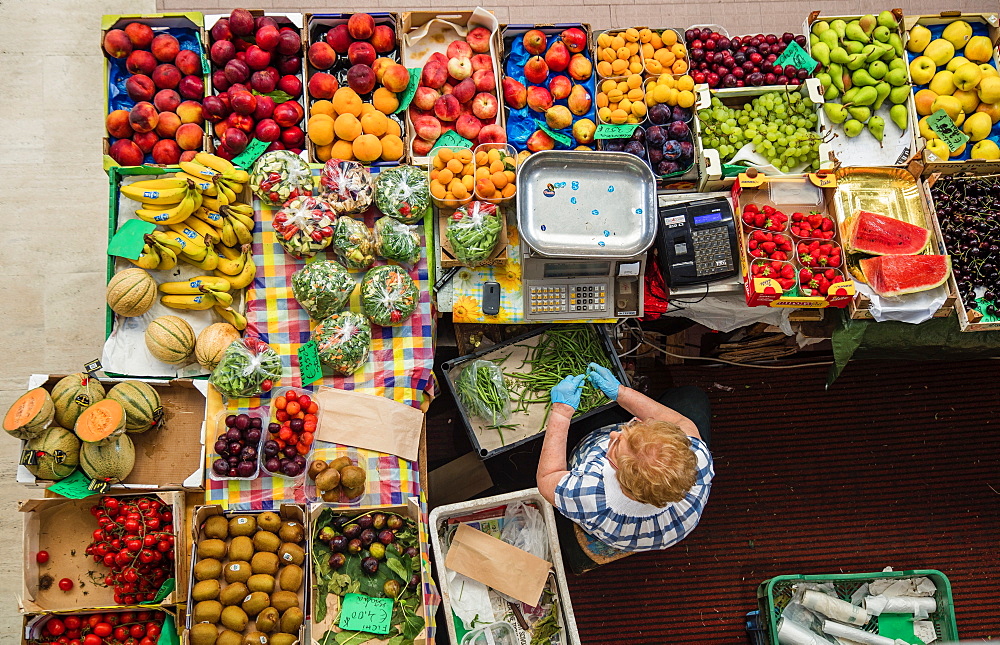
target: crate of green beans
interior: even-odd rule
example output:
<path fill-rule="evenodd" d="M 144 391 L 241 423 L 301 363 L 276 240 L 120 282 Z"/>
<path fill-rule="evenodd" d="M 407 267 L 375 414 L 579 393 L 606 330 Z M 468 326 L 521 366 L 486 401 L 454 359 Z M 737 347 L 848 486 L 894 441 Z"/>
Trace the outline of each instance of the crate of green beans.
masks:
<path fill-rule="evenodd" d="M 549 390 L 566 376 L 584 373 L 589 362 L 596 362 L 612 370 L 623 384 L 628 385 L 629 381 L 620 363 L 607 324 L 554 324 L 545 326 L 507 341 L 445 363 L 442 368 L 447 386 L 455 398 L 464 424 L 474 447 L 482 459 L 488 459 L 528 442 L 541 440 L 550 409 Z M 580 421 L 615 404 L 587 382 L 581 397 L 581 402 L 573 421 Z M 483 360 L 496 365 L 503 375 L 503 388 L 491 387 L 478 394 L 469 388 L 490 386 L 488 379 L 470 378 L 470 374 L 463 375 L 466 369 L 482 371 Z M 507 393 L 505 415 L 485 415 L 469 406 L 469 401 L 487 401 L 499 406 L 496 396 L 498 390 Z"/>

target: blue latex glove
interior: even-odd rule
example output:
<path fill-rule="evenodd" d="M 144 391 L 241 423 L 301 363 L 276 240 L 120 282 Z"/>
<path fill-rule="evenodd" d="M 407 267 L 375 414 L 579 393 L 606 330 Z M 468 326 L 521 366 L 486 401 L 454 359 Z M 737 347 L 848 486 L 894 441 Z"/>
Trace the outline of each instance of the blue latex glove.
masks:
<path fill-rule="evenodd" d="M 582 375 L 569 376 L 565 377 L 562 381 L 551 389 L 550 394 L 550 399 L 552 403 L 562 403 L 571 406 L 574 410 L 579 406 L 584 382 L 587 376 Z"/>
<path fill-rule="evenodd" d="M 619 389 L 622 385 L 610 370 L 602 366 L 592 362 L 588 366 L 586 374 L 587 378 L 592 384 L 603 392 L 606 396 L 612 400 L 617 400 Z"/>

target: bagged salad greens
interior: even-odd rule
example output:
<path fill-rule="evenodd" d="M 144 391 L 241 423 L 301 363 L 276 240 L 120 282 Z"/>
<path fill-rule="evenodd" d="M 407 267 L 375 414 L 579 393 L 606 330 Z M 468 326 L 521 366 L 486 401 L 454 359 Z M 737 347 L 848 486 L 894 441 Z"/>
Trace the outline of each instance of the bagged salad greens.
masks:
<path fill-rule="evenodd" d="M 374 184 L 369 170 L 357 162 L 337 159 L 329 159 L 320 173 L 320 188 L 321 194 L 331 205 L 338 215 L 363 213 L 373 204 L 374 192 Z"/>
<path fill-rule="evenodd" d="M 244 338 L 232 342 L 226 350 L 219 364 L 213 371 L 209 380 L 219 391 L 230 398 L 251 397 L 269 391 L 281 377 L 282 367 L 279 355 L 265 343 L 257 338 Z"/>
<path fill-rule="evenodd" d="M 390 217 L 381 217 L 374 225 L 373 235 L 376 253 L 385 258 L 410 266 L 414 265 L 420 260 L 421 248 L 420 238 L 414 226 L 408 225 Z"/>
<path fill-rule="evenodd" d="M 332 315 L 321 321 L 313 331 L 313 339 L 317 343 L 320 361 L 337 375 L 348 376 L 354 373 L 367 361 L 371 343 L 371 327 L 363 315 L 348 310 Z"/>
<path fill-rule="evenodd" d="M 419 292 L 414 282 L 403 268 L 392 265 L 384 265 L 369 270 L 362 281 L 361 290 L 362 307 L 371 322 L 381 326 L 393 326 L 402 324 L 414 311 L 419 299 Z"/>
<path fill-rule="evenodd" d="M 375 201 L 378 208 L 383 214 L 388 215 L 408 224 L 416 223 L 424 216 L 430 204 L 429 182 L 425 169 L 409 165 L 403 165 L 382 170 L 377 174 L 375 184 Z"/>
<path fill-rule="evenodd" d="M 329 203 L 319 198 L 308 196 L 296 196 L 287 201 L 279 212 L 274 214 L 272 224 L 279 242 L 287 253 L 297 258 L 309 258 L 330 245 L 334 235 L 333 225 L 336 219 L 336 214 Z"/>
<path fill-rule="evenodd" d="M 337 218 L 333 231 L 333 246 L 339 258 L 348 269 L 366 269 L 374 263 L 374 244 L 370 232 L 364 222 L 346 215 Z"/>
<path fill-rule="evenodd" d="M 336 261 L 324 260 L 308 264 L 292 275 L 292 287 L 295 298 L 314 320 L 321 320 L 343 309 L 348 302 L 356 286 L 354 279 L 346 269 Z"/>
<path fill-rule="evenodd" d="M 446 236 L 452 247 L 456 258 L 464 264 L 472 266 L 482 263 L 489 258 L 499 238 L 501 229 L 504 224 L 503 215 L 496 205 L 478 201 L 473 201 L 456 210 L 448 219 L 446 227 Z"/>
<path fill-rule="evenodd" d="M 252 190 L 264 203 L 279 206 L 295 196 L 312 195 L 314 186 L 312 172 L 307 162 L 293 152 L 286 150 L 279 150 L 264 153 L 254 164 L 251 170 L 249 184 Z"/>

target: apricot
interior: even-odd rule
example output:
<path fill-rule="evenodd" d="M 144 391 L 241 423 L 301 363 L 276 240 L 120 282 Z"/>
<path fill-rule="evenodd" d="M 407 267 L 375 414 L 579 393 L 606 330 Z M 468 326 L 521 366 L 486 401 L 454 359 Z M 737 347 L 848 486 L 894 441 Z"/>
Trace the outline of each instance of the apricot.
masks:
<path fill-rule="evenodd" d="M 440 200 L 446 198 L 446 189 L 440 182 L 436 180 L 432 180 L 429 187 L 431 195 L 435 198 Z"/>
<path fill-rule="evenodd" d="M 333 144 L 322 146 L 315 146 L 315 153 L 316 157 L 320 162 L 324 162 L 332 158 L 332 152 Z"/>
<path fill-rule="evenodd" d="M 380 137 L 386 134 L 388 125 L 388 119 L 384 113 L 374 110 L 371 112 L 363 115 L 360 121 L 363 133 Z"/>
<path fill-rule="evenodd" d="M 477 179 L 475 186 L 475 192 L 479 197 L 486 198 L 492 198 L 497 189 L 489 179 Z"/>
<path fill-rule="evenodd" d="M 399 103 L 397 95 L 385 88 L 377 88 L 373 95 L 372 103 L 374 107 L 384 114 L 392 114 L 398 109 Z"/>
<path fill-rule="evenodd" d="M 181 149 L 175 141 L 171 139 L 161 139 L 152 147 L 152 158 L 154 163 L 166 165 L 172 165 L 176 164 L 180 161 Z"/>
<path fill-rule="evenodd" d="M 130 111 L 129 116 L 129 122 L 133 130 L 140 133 L 154 130 L 158 122 L 158 113 L 155 108 L 150 102 L 142 101 L 137 103 Z"/>
<path fill-rule="evenodd" d="M 115 110 L 108 114 L 106 118 L 106 127 L 107 131 L 111 136 L 120 139 L 125 138 L 129 138 L 133 135 L 133 130 L 129 122 L 129 111 L 125 110 Z"/>
<path fill-rule="evenodd" d="M 334 128 L 337 138 L 348 141 L 352 141 L 362 134 L 362 127 L 360 122 L 357 117 L 350 113 L 340 113 L 334 123 Z"/>
<path fill-rule="evenodd" d="M 494 172 L 491 176 L 491 181 L 495 188 L 502 190 L 509 182 L 506 174 L 502 171 L 498 172 Z"/>
<path fill-rule="evenodd" d="M 174 112 L 160 112 L 158 122 L 155 131 L 161 138 L 173 138 L 177 130 L 182 124 L 180 119 Z"/>
<path fill-rule="evenodd" d="M 204 132 L 200 126 L 194 123 L 184 123 L 178 127 L 175 133 L 175 139 L 182 150 L 196 150 L 201 149 Z"/>
<path fill-rule="evenodd" d="M 346 160 L 354 160 L 353 151 L 353 146 L 351 141 L 339 140 L 333 143 L 331 150 L 331 158 Z"/>
<path fill-rule="evenodd" d="M 361 115 L 362 105 L 362 101 L 356 92 L 352 89 L 348 87 L 340 87 L 334 94 L 332 98 L 334 109 L 338 115 L 344 116 L 349 114 L 358 117 Z"/>
<path fill-rule="evenodd" d="M 129 139 L 120 139 L 112 144 L 109 149 L 109 154 L 115 162 L 122 166 L 137 166 L 143 164 L 144 156 L 139 146 Z"/>
<path fill-rule="evenodd" d="M 403 156 L 404 150 L 403 140 L 397 135 L 391 134 L 387 134 L 380 139 L 382 150 L 381 160 L 386 161 L 397 161 Z"/>
<path fill-rule="evenodd" d="M 436 178 L 439 181 L 444 185 L 449 185 L 454 178 L 454 174 L 449 168 L 443 168 L 438 171 Z"/>
<path fill-rule="evenodd" d="M 506 199 L 511 197 L 515 195 L 516 190 L 516 186 L 513 184 L 508 184 L 502 191 L 502 197 Z"/>
<path fill-rule="evenodd" d="M 111 29 L 106 34 L 103 43 L 104 50 L 113 58 L 127 58 L 133 49 L 133 44 L 128 35 L 124 30 L 118 29 Z"/>
<path fill-rule="evenodd" d="M 369 163 L 380 158 L 382 154 L 382 147 L 378 137 L 372 134 L 362 134 L 353 140 L 353 152 L 356 159 L 362 162 Z"/>
<path fill-rule="evenodd" d="M 336 112 L 331 101 L 327 100 L 320 100 L 313 103 L 310 109 L 313 116 L 318 115 L 326 115 L 336 119 Z"/>
<path fill-rule="evenodd" d="M 473 154 L 471 149 L 464 148 L 466 149 L 461 149 L 455 152 L 454 156 L 463 164 L 470 164 L 473 160 Z"/>
<path fill-rule="evenodd" d="M 359 119 L 363 118 L 364 116 L 373 112 L 377 112 L 378 111 L 372 104 L 368 103 L 362 103 L 362 107 L 361 112 Z"/>
<path fill-rule="evenodd" d="M 323 146 L 332 145 L 334 138 L 334 129 L 335 121 L 331 116 L 323 114 L 318 114 L 311 117 L 308 122 L 306 130 L 311 141 L 318 146 Z"/>

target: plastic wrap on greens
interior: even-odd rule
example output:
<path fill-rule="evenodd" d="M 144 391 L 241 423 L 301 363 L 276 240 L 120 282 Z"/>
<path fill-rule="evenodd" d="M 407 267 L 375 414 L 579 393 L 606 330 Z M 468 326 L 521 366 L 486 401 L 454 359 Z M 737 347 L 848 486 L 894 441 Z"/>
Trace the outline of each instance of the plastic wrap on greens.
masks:
<path fill-rule="evenodd" d="M 339 258 L 348 269 L 366 269 L 374 263 L 374 244 L 370 232 L 363 221 L 357 220 L 350 216 L 342 216 L 336 220 L 333 233 L 333 246 Z"/>
<path fill-rule="evenodd" d="M 349 300 L 356 285 L 355 281 L 345 268 L 335 261 L 325 260 L 311 263 L 294 273 L 292 277 L 292 287 L 295 298 L 313 320 L 321 320 L 343 309 Z"/>
<path fill-rule="evenodd" d="M 311 170 L 307 162 L 293 152 L 286 150 L 279 150 L 264 153 L 254 164 L 251 170 L 249 184 L 252 190 L 264 203 L 280 206 L 293 197 L 312 194 L 314 184 Z"/>
<path fill-rule="evenodd" d="M 244 338 L 231 343 L 225 352 L 222 359 L 209 378 L 209 382 L 225 395 L 232 398 L 255 396 L 269 390 L 281 377 L 282 367 L 279 355 L 264 342 L 256 338 Z"/>
<path fill-rule="evenodd" d="M 417 222 L 423 217 L 430 204 L 429 184 L 426 170 L 415 166 L 403 165 L 378 172 L 375 183 L 375 199 L 378 209 L 384 214 L 410 224 Z"/>
<path fill-rule="evenodd" d="M 486 202 L 473 201 L 459 208 L 447 221 L 446 236 L 451 245 L 456 258 L 464 264 L 472 266 L 482 263 L 489 258 L 499 238 L 501 229 L 504 223 L 502 215 L 497 206 Z"/>
<path fill-rule="evenodd" d="M 401 324 L 414 312 L 419 299 L 419 292 L 415 284 L 405 270 L 397 266 L 386 265 L 373 268 L 364 277 L 361 288 L 361 298 L 363 310 L 372 323 L 382 326 L 393 326 Z"/>
<path fill-rule="evenodd" d="M 374 187 L 372 178 L 369 170 L 357 162 L 337 159 L 329 159 L 320 173 L 320 188 L 322 196 L 331 204 L 334 210 L 338 215 L 363 213 L 372 205 L 374 194 Z"/>
<path fill-rule="evenodd" d="M 326 318 L 318 324 L 313 333 L 313 338 L 317 343 L 321 363 L 337 375 L 348 376 L 354 373 L 367 361 L 371 343 L 371 329 L 367 319 L 362 315 L 348 310 Z"/>
<path fill-rule="evenodd" d="M 383 217 L 376 221 L 373 232 L 376 253 L 384 258 L 398 262 L 405 265 L 412 266 L 419 261 L 421 253 L 421 246 L 420 239 L 415 226 L 407 225 L 391 217 Z"/>

